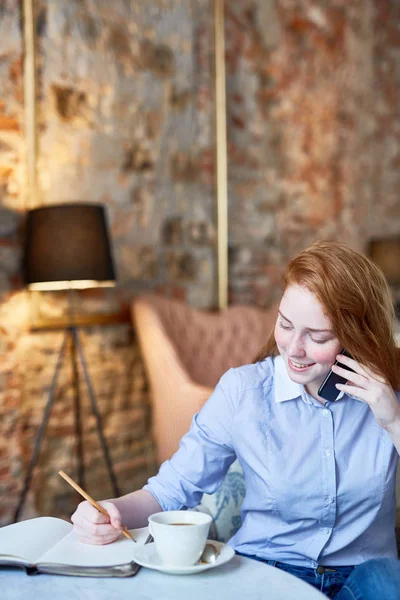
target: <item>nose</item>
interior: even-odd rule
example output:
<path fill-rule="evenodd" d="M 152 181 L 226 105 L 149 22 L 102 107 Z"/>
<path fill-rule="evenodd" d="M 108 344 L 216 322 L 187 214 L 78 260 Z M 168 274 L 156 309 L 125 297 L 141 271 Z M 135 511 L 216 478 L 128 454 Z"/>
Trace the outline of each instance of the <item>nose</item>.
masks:
<path fill-rule="evenodd" d="M 287 350 L 289 355 L 293 357 L 304 357 L 305 355 L 304 342 L 302 338 L 299 334 L 293 334 L 288 347 Z"/>

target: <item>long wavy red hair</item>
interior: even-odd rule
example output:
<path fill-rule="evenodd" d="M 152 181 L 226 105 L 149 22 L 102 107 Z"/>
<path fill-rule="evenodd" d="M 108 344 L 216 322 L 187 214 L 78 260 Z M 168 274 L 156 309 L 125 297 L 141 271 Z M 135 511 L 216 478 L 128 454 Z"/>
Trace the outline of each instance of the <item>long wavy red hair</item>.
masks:
<path fill-rule="evenodd" d="M 334 332 L 342 345 L 357 361 L 383 376 L 395 389 L 400 389 L 400 351 L 396 346 L 393 329 L 395 318 L 393 301 L 390 289 L 383 273 L 367 256 L 339 242 L 319 241 L 304 250 L 296 257 L 289 262 L 284 275 L 283 290 L 292 285 L 298 285 L 306 288 L 317 297 L 330 321 Z M 278 354 L 273 330 L 265 345 L 257 356 L 256 361 Z"/>

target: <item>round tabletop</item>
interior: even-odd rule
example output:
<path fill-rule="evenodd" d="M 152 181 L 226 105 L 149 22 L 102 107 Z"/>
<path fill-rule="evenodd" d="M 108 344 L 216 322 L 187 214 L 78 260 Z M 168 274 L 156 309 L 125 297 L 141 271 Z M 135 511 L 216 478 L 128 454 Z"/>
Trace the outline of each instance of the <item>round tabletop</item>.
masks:
<path fill-rule="evenodd" d="M 10 600 L 37 598 L 44 600 L 64 599 L 73 600 L 115 600 L 131 598 L 135 600 L 207 600 L 243 600 L 247 598 L 255 600 L 326 600 L 326 596 L 306 583 L 291 575 L 261 562 L 236 555 L 228 564 L 193 575 L 170 575 L 142 567 L 136 576 L 127 578 L 94 578 L 41 575 L 29 576 L 21 569 L 0 569 L 0 583 L 1 597 Z"/>

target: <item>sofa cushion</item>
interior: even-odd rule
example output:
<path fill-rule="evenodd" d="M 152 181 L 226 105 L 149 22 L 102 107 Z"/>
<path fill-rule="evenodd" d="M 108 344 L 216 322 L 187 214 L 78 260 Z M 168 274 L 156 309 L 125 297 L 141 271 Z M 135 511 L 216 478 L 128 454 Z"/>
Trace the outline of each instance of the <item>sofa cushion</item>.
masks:
<path fill-rule="evenodd" d="M 204 494 L 202 500 L 197 509 L 212 515 L 214 522 L 214 528 L 213 533 L 216 539 L 225 543 L 234 535 L 241 525 L 240 508 L 245 495 L 245 488 L 243 472 L 237 459 L 231 466 L 226 475 L 223 482 L 217 491 L 213 494 Z"/>

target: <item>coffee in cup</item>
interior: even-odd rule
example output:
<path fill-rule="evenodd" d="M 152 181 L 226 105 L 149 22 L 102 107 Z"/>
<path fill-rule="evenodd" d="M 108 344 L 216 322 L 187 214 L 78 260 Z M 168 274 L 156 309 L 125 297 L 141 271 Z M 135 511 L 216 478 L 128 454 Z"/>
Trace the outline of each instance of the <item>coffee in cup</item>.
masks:
<path fill-rule="evenodd" d="M 168 511 L 156 513 L 149 517 L 149 530 L 154 539 L 156 551 L 164 564 L 174 566 L 190 566 L 195 564 L 200 558 L 206 543 L 210 526 L 212 520 L 211 516 L 204 513 L 191 511 Z"/>

